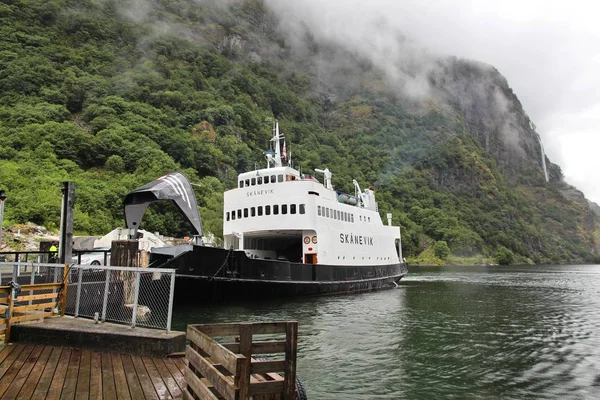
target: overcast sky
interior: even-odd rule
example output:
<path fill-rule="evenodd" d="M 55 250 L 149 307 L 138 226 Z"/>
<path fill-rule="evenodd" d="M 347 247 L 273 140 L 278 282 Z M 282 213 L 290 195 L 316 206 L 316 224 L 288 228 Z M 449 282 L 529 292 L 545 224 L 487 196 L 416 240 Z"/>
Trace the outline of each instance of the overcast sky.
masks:
<path fill-rule="evenodd" d="M 478 60 L 495 66 L 506 78 L 536 126 L 550 160 L 561 166 L 567 182 L 573 184 L 584 192 L 587 198 L 600 204 L 600 21 L 600 0 L 573 0 L 565 1 L 543 0 L 298 0 L 292 2 L 271 0 L 270 3 L 281 10 L 287 8 L 289 12 L 304 13 L 322 28 L 328 30 L 327 35 L 360 42 L 373 28 L 373 20 L 379 25 L 386 22 L 434 53 L 452 55 Z"/>

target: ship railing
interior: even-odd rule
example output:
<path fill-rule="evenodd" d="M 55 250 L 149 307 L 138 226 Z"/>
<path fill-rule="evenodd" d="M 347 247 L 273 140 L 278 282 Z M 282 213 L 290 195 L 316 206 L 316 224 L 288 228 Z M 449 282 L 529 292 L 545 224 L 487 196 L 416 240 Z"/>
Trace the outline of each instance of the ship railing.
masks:
<path fill-rule="evenodd" d="M 48 284 L 65 284 L 66 294 L 58 312 L 78 318 L 87 318 L 102 322 L 110 322 L 130 325 L 133 329 L 137 326 L 165 330 L 169 333 L 171 329 L 175 284 L 175 270 L 171 269 L 124 267 L 114 266 L 68 265 L 49 263 L 0 262 L 0 286 L 6 286 L 11 282 L 21 285 Z"/>

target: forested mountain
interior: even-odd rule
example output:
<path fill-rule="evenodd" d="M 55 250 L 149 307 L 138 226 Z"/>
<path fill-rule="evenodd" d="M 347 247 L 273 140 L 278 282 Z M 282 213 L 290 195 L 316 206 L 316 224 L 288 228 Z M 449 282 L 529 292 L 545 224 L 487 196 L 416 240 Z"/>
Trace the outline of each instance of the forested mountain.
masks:
<path fill-rule="evenodd" d="M 194 183 L 206 231 L 222 235 L 222 191 L 235 186 L 236 174 L 260 164 L 271 134 L 269 119 L 278 118 L 297 166 L 304 172 L 329 167 L 336 187 L 351 192 L 353 178 L 376 189 L 381 213 L 393 212 L 395 222 L 402 226 L 404 250 L 409 260 L 433 262 L 460 257 L 470 260 L 495 258 L 502 262 L 590 262 L 599 259 L 599 221 L 582 194 L 564 182 L 559 167 L 546 159 L 549 181 L 545 180 L 538 134 L 506 81 L 494 67 L 471 61 L 430 56 L 417 60 L 401 53 L 382 64 L 351 47 L 318 36 L 300 21 L 292 30 L 280 21 L 277 8 L 262 0 L 217 1 L 163 0 L 0 0 L 0 188 L 7 191 L 5 226 L 29 221 L 53 228 L 59 224 L 60 182 L 72 179 L 76 184 L 75 228 L 79 233 L 102 234 L 123 223 L 122 199 L 129 191 L 167 172 L 181 171 Z M 183 235 L 191 232 L 169 204 L 152 205 L 141 227 L 166 234 Z"/>

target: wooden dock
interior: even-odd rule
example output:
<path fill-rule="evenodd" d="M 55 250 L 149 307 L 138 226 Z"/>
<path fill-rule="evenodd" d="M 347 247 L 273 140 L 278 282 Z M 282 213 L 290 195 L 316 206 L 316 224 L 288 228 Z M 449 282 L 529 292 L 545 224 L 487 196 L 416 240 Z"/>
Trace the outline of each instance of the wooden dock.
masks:
<path fill-rule="evenodd" d="M 186 387 L 184 376 L 186 363 L 184 358 L 156 358 L 54 346 L 23 344 L 6 344 L 0 352 L 0 399 L 112 399 L 116 400 L 127 399 L 131 400 L 146 399 L 180 399 Z"/>

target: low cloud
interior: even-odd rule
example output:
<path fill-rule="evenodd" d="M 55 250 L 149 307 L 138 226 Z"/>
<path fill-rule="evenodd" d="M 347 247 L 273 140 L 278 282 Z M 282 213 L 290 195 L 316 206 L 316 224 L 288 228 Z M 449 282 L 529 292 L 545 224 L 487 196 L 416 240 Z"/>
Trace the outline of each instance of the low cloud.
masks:
<path fill-rule="evenodd" d="M 550 158 L 562 166 L 567 181 L 576 184 L 592 200 L 600 203 L 600 190 L 597 183 L 596 171 L 600 170 L 600 158 L 588 150 L 600 148 L 599 119 L 591 111 L 600 105 L 600 27 L 597 20 L 600 13 L 600 4 L 583 0 L 560 1 L 552 0 L 531 0 L 526 2 L 514 0 L 495 1 L 451 0 L 373 0 L 369 1 L 347 0 L 297 0 L 293 2 L 266 0 L 280 17 L 284 27 L 288 23 L 291 29 L 302 21 L 314 35 L 346 46 L 369 58 L 386 71 L 393 81 L 408 94 L 415 96 L 427 95 L 429 89 L 426 80 L 432 54 L 446 56 L 451 55 L 480 61 L 494 66 L 505 76 L 537 128 Z M 398 71 L 398 60 L 410 60 L 426 68 L 407 75 L 406 63 Z"/>

